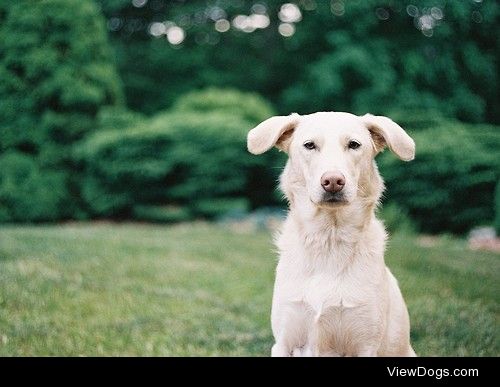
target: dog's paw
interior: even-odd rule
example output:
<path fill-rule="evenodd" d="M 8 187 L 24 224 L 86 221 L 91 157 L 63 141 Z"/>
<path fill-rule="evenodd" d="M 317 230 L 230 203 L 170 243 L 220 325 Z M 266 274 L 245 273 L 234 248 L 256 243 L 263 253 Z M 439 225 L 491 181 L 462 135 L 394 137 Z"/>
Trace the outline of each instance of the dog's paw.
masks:
<path fill-rule="evenodd" d="M 292 356 L 295 357 L 312 357 L 313 355 L 312 351 L 311 351 L 310 347 L 306 346 L 304 347 L 297 347 L 292 350 Z"/>
<path fill-rule="evenodd" d="M 277 344 L 274 344 L 271 350 L 271 356 L 274 357 L 289 357 L 292 355 L 291 354 L 285 346 L 275 343 Z"/>

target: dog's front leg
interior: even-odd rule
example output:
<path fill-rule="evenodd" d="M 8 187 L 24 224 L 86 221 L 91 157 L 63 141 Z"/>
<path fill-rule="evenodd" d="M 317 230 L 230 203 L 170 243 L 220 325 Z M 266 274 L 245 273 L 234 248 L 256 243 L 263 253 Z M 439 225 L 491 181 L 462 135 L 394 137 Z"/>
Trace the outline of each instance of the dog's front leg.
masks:
<path fill-rule="evenodd" d="M 307 337 L 307 333 L 306 329 L 307 323 L 307 315 L 302 304 L 293 302 L 284 304 L 276 303 L 273 306 L 273 311 L 272 326 L 275 339 L 275 343 L 272 348 L 271 353 L 272 357 L 306 356 L 301 352 L 306 343 Z"/>

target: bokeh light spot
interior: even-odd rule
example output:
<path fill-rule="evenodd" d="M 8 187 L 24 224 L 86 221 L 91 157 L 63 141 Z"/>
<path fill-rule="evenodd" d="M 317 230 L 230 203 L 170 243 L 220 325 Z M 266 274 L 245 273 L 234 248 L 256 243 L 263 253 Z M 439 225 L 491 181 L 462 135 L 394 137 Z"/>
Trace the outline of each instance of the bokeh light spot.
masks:
<path fill-rule="evenodd" d="M 145 6 L 146 5 L 148 0 L 132 0 L 132 5 L 137 8 L 141 8 Z"/>
<path fill-rule="evenodd" d="M 334 15 L 339 16 L 340 16 L 344 15 L 345 11 L 345 8 L 343 2 L 337 0 L 333 0 L 331 4 L 331 11 Z"/>
<path fill-rule="evenodd" d="M 278 16 L 281 21 L 285 23 L 293 23 L 298 22 L 302 19 L 302 15 L 300 10 L 298 6 L 292 3 L 286 3 L 281 6 Z"/>
<path fill-rule="evenodd" d="M 185 32 L 181 27 L 175 26 L 173 26 L 168 29 L 166 33 L 167 35 L 167 40 L 173 45 L 177 45 L 183 42 L 185 38 Z"/>
<path fill-rule="evenodd" d="M 375 12 L 378 19 L 381 20 L 385 20 L 389 19 L 389 13 L 386 9 L 382 8 L 377 8 Z"/>
<path fill-rule="evenodd" d="M 419 15 L 419 11 L 417 7 L 414 5 L 408 5 L 406 9 L 408 15 L 412 17 L 417 17 Z"/>
<path fill-rule="evenodd" d="M 278 29 L 280 34 L 285 37 L 291 37 L 295 32 L 295 27 L 293 24 L 289 23 L 281 23 Z"/>
<path fill-rule="evenodd" d="M 227 32 L 230 28 L 230 23 L 228 20 L 224 19 L 220 19 L 215 22 L 215 27 L 216 31 L 221 32 Z"/>

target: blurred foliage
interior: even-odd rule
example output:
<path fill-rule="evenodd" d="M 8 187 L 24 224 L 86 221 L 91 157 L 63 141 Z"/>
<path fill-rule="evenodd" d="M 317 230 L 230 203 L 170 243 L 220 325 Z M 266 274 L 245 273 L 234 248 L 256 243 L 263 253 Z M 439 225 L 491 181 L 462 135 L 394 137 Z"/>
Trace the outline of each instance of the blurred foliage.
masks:
<path fill-rule="evenodd" d="M 496 33 L 500 8 L 496 1 L 388 0 L 335 0 L 331 1 L 301 0 L 294 2 L 299 7 L 301 20 L 291 23 L 296 32 L 286 39 L 277 32 L 280 22 L 278 15 L 284 0 L 249 1 L 245 0 L 212 2 L 203 0 L 185 2 L 156 0 L 132 2 L 128 0 L 99 0 L 108 21 L 108 27 L 118 58 L 120 72 L 124 81 L 129 107 L 150 113 L 173 103 L 178 95 L 192 89 L 214 85 L 256 91 L 275 103 L 281 113 L 332 110 L 350 111 L 356 113 L 387 113 L 400 109 L 431 109 L 440 111 L 443 115 L 473 122 L 500 123 L 500 110 L 497 97 L 499 41 Z M 185 41 L 178 45 L 170 44 L 164 34 L 154 38 L 150 33 L 152 24 L 165 21 L 179 25 L 186 33 Z M 238 15 L 249 15 L 263 10 L 271 22 L 267 28 L 243 31 L 234 27 L 234 18 Z M 220 19 L 232 21 L 233 27 L 225 32 L 217 32 L 213 25 Z"/>
<path fill-rule="evenodd" d="M 414 135 L 417 143 L 417 159 L 407 165 L 386 154 L 378 158 L 387 184 L 388 207 L 381 213 L 389 229 L 464 232 L 475 225 L 494 222 L 495 190 L 499 177 L 500 127 L 477 123 L 500 124 L 498 96 L 498 57 L 500 49 L 496 33 L 500 7 L 495 1 L 389 0 L 299 0 L 288 4 L 281 0 L 252 1 L 79 0 L 0 1 L 0 221 L 39 221 L 69 218 L 110 217 L 169 222 L 201 217 L 214 218 L 226 212 L 240 213 L 281 202 L 274 185 L 286 158 L 275 150 L 257 158 L 247 154 L 245 140 L 248 129 L 277 112 L 283 113 L 337 110 L 388 115 Z M 249 24 L 255 19 L 264 24 L 257 28 Z"/>
<path fill-rule="evenodd" d="M 118 130 L 137 125 L 143 122 L 147 118 L 142 114 L 137 112 L 131 111 L 121 106 L 104 106 L 99 112 L 97 116 L 97 124 L 96 124 L 99 129 L 106 129 L 104 130 L 114 129 Z"/>
<path fill-rule="evenodd" d="M 496 232 L 497 236 L 500 236 L 500 180 L 499 180 L 496 187 L 495 194 L 495 220 L 494 225 Z"/>
<path fill-rule="evenodd" d="M 6 215 L 3 219 L 20 220 L 51 220 L 69 216 L 79 216 L 78 201 L 78 173 L 71 158 L 71 146 L 86 134 L 96 129 L 96 116 L 101 106 L 122 104 L 123 100 L 120 81 L 113 65 L 111 52 L 108 45 L 104 21 L 93 0 L 45 0 L 35 1 L 1 2 L 0 7 L 0 18 L 2 22 L 0 29 L 0 152 L 7 152 L 1 160 L 2 185 L 1 212 Z"/>
<path fill-rule="evenodd" d="M 78 149 L 78 156 L 85 166 L 85 176 L 83 182 L 83 196 L 95 216 L 135 217 L 139 219 L 162 221 L 170 221 L 200 216 L 212 218 L 231 210 L 247 209 L 277 202 L 272 193 L 279 170 L 271 167 L 278 162 L 278 152 L 271 152 L 263 158 L 255 158 L 246 151 L 246 133 L 249 128 L 274 112 L 260 97 L 239 92 L 211 89 L 203 92 L 192 93 L 180 99 L 174 108 L 138 125 L 127 129 L 100 131 L 89 137 Z"/>
<path fill-rule="evenodd" d="M 500 178 L 500 159 L 497 154 L 500 147 L 499 127 L 483 125 L 468 125 L 457 122 L 447 121 L 438 126 L 411 132 L 416 143 L 417 153 L 416 159 L 408 163 L 403 163 L 388 152 L 379 157 L 379 165 L 387 187 L 386 194 L 388 201 L 394 201 L 407 210 L 418 225 L 420 230 L 436 233 L 444 230 L 460 233 L 466 232 L 474 226 L 494 221 L 494 195 L 495 187 Z"/>
<path fill-rule="evenodd" d="M 133 206 L 132 213 L 132 217 L 138 220 L 152 222 L 162 223 L 181 222 L 190 220 L 192 216 L 188 208 L 179 206 L 169 205 L 145 205 L 137 204 Z"/>
<path fill-rule="evenodd" d="M 10 151 L 0 155 L 0 222 L 23 221 L 57 220 L 61 214 L 68 215 L 61 207 L 68 196 L 66 189 L 64 173 L 56 172 L 47 173 L 40 168 L 32 157 L 20 152 Z"/>
<path fill-rule="evenodd" d="M 0 118 L 1 138 L 0 149 L 13 148 L 32 154 L 44 153 L 46 141 L 52 143 L 57 147 L 67 145 L 81 138 L 89 130 L 95 128 L 95 116 L 102 105 L 113 105 L 121 102 L 120 82 L 115 74 L 103 22 L 91 0 L 47 0 L 38 2 L 26 1 L 16 2 L 9 6 L 5 21 L 1 28 L 0 51 L 0 97 L 2 101 Z M 59 159 L 59 149 L 56 156 L 47 159 Z M 29 4 L 29 13 L 25 10 Z"/>
<path fill-rule="evenodd" d="M 385 227 L 387 231 L 391 234 L 400 233 L 407 234 L 411 234 L 416 231 L 416 227 L 414 223 L 407 210 L 394 202 L 390 202 L 379 209 L 378 214 L 383 221 Z"/>
<path fill-rule="evenodd" d="M 218 112 L 225 113 L 229 113 L 237 115 L 253 124 L 257 124 L 275 114 L 270 104 L 261 97 L 256 94 L 242 93 L 236 90 L 226 89 L 222 90 L 215 88 L 209 88 L 207 89 L 188 93 L 178 98 L 173 106 L 174 110 L 180 113 L 185 112 L 195 112 L 202 114 Z M 243 127 L 239 132 L 246 136 L 246 132 Z"/>

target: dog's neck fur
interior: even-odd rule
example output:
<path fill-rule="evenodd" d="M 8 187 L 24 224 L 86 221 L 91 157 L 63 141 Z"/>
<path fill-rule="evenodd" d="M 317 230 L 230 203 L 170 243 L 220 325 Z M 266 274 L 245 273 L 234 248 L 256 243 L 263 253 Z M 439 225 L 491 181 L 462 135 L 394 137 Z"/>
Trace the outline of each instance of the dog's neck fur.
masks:
<path fill-rule="evenodd" d="M 293 169 L 292 163 L 287 164 L 281 178 L 281 188 L 289 202 L 289 220 L 294 224 L 294 228 L 299 231 L 297 235 L 306 251 L 310 253 L 313 259 L 324 260 L 334 257 L 338 264 L 345 266 L 358 248 L 360 242 L 369 243 L 361 238 L 367 228 L 376 227 L 375 211 L 384 187 L 382 179 L 379 174 L 375 162 L 372 166 L 366 169 L 360 177 L 358 187 L 358 199 L 353 203 L 335 208 L 321 208 L 311 202 L 303 180 Z M 366 184 L 369 180 L 372 184 Z"/>

